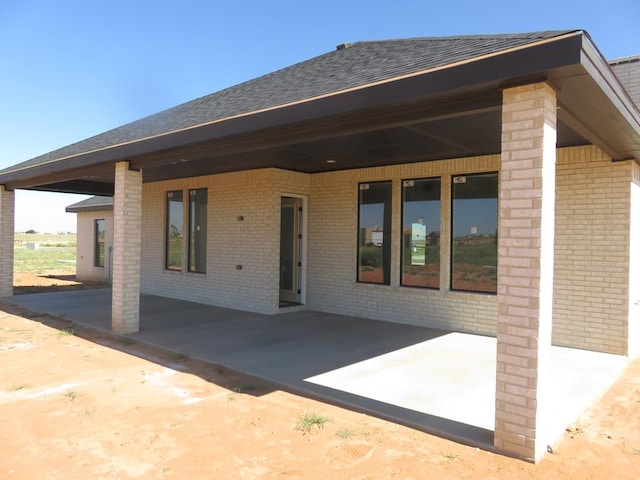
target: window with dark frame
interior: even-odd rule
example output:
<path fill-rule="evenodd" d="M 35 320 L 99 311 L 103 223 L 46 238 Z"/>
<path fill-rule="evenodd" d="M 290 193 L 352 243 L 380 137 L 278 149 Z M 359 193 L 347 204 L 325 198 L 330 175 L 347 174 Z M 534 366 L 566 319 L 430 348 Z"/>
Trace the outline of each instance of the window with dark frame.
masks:
<path fill-rule="evenodd" d="M 440 285 L 440 266 L 441 182 L 440 178 L 403 179 L 402 186 L 402 228 L 401 251 L 401 272 L 400 285 L 407 286 L 439 289 Z"/>
<path fill-rule="evenodd" d="M 489 173 L 452 176 L 452 224 L 451 247 L 451 290 L 491 293 L 497 293 L 497 235 L 498 213 L 498 173 Z"/>
<path fill-rule="evenodd" d="M 182 270 L 184 214 L 183 209 L 183 192 L 180 190 L 167 192 L 166 211 L 166 244 L 165 267 L 169 270 Z"/>
<path fill-rule="evenodd" d="M 199 189 L 189 190 L 189 237 L 188 268 L 189 272 L 202 273 L 206 273 L 207 228 L 207 188 Z"/>
<path fill-rule="evenodd" d="M 103 219 L 96 219 L 94 223 L 94 266 L 104 268 L 105 264 L 105 245 L 106 225 L 106 221 Z"/>
<path fill-rule="evenodd" d="M 391 211 L 392 181 L 382 181 L 382 182 L 359 183 L 358 222 L 358 263 L 357 282 L 390 285 L 391 246 Z"/>

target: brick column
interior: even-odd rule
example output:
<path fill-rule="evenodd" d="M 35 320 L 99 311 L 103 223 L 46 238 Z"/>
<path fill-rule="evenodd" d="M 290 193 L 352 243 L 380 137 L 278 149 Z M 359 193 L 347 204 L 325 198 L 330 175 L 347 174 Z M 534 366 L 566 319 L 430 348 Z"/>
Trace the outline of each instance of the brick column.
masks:
<path fill-rule="evenodd" d="M 119 334 L 137 332 L 139 328 L 141 239 L 142 172 L 129 170 L 129 163 L 125 161 L 115 164 L 115 188 L 113 212 L 113 257 L 112 300 L 112 330 Z"/>
<path fill-rule="evenodd" d="M 550 442 L 545 432 L 549 409 L 547 382 L 550 374 L 554 248 L 556 128 L 556 93 L 546 82 L 507 89 L 503 92 L 502 139 L 498 260 L 498 294 L 496 408 L 494 446 L 499 450 L 518 457 L 536 461 L 541 458 Z"/>
<path fill-rule="evenodd" d="M 13 280 L 14 258 L 14 207 L 15 201 L 14 196 L 14 192 L 5 190 L 4 185 L 0 185 L 0 297 L 13 296 Z"/>

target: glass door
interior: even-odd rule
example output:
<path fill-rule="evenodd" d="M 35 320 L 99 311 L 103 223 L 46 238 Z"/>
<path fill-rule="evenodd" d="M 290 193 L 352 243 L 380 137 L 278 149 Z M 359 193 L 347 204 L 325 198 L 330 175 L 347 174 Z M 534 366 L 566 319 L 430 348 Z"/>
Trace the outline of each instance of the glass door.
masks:
<path fill-rule="evenodd" d="M 301 198 L 281 197 L 280 247 L 280 307 L 300 304 L 300 274 L 302 265 L 301 262 L 301 230 L 302 202 Z"/>

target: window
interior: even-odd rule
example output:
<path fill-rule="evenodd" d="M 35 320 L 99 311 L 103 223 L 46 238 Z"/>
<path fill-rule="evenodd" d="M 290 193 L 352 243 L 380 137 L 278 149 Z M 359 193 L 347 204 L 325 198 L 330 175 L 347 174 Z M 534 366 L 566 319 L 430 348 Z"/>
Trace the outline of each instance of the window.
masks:
<path fill-rule="evenodd" d="M 104 219 L 96 219 L 94 225 L 94 266 L 103 268 L 105 265 L 105 245 L 106 223 Z"/>
<path fill-rule="evenodd" d="M 206 273 L 207 224 L 207 189 L 189 190 L 189 251 L 188 255 L 189 261 L 188 268 L 189 272 Z"/>
<path fill-rule="evenodd" d="M 497 293 L 497 234 L 498 212 L 498 173 L 487 173 L 462 176 L 453 176 L 452 181 L 452 248 L 451 271 L 451 289 L 458 290 L 493 293 Z"/>
<path fill-rule="evenodd" d="M 183 192 L 179 190 L 167 192 L 166 215 L 166 255 L 165 260 L 167 270 L 183 271 L 183 257 L 187 262 L 187 268 L 189 272 L 206 273 L 207 227 L 207 213 L 208 193 L 206 188 L 188 190 L 188 221 L 185 226 Z M 183 242 L 183 229 L 187 227 L 187 239 Z"/>
<path fill-rule="evenodd" d="M 167 218 L 166 241 L 166 268 L 170 270 L 182 270 L 183 232 L 183 191 L 171 191 L 167 193 L 166 214 Z"/>
<path fill-rule="evenodd" d="M 401 253 L 402 262 L 401 279 L 401 285 L 431 288 L 439 288 L 440 280 L 440 204 L 441 182 L 438 177 L 428 179 L 418 179 L 404 180 L 402 184 L 402 230 Z"/>
<path fill-rule="evenodd" d="M 364 183 L 359 185 L 359 217 L 358 240 L 358 271 L 357 278 L 358 282 L 383 284 L 390 285 L 390 271 L 391 247 L 390 243 L 391 223 L 391 206 L 392 184 L 389 180 L 384 182 Z"/>

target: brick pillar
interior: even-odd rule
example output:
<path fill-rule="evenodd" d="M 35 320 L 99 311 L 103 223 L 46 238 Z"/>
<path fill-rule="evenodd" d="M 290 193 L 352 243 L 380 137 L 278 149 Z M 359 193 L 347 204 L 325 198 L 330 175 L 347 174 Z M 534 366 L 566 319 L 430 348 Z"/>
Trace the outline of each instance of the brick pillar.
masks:
<path fill-rule="evenodd" d="M 13 280 L 14 258 L 14 192 L 5 190 L 4 185 L 0 185 L 0 297 L 13 296 Z"/>
<path fill-rule="evenodd" d="M 549 409 L 547 382 L 550 374 L 554 248 L 556 127 L 556 93 L 546 82 L 530 85 L 506 89 L 503 93 L 502 138 L 498 259 L 498 295 L 496 403 L 494 446 L 503 452 L 522 458 L 536 461 L 542 457 L 552 439 L 548 438 L 545 432 Z"/>
<path fill-rule="evenodd" d="M 113 226 L 112 315 L 112 330 L 120 334 L 137 332 L 139 328 L 140 282 L 142 177 L 142 172 L 130 171 L 128 162 L 124 161 L 116 164 L 115 169 L 115 188 L 113 212 L 114 217 Z"/>

